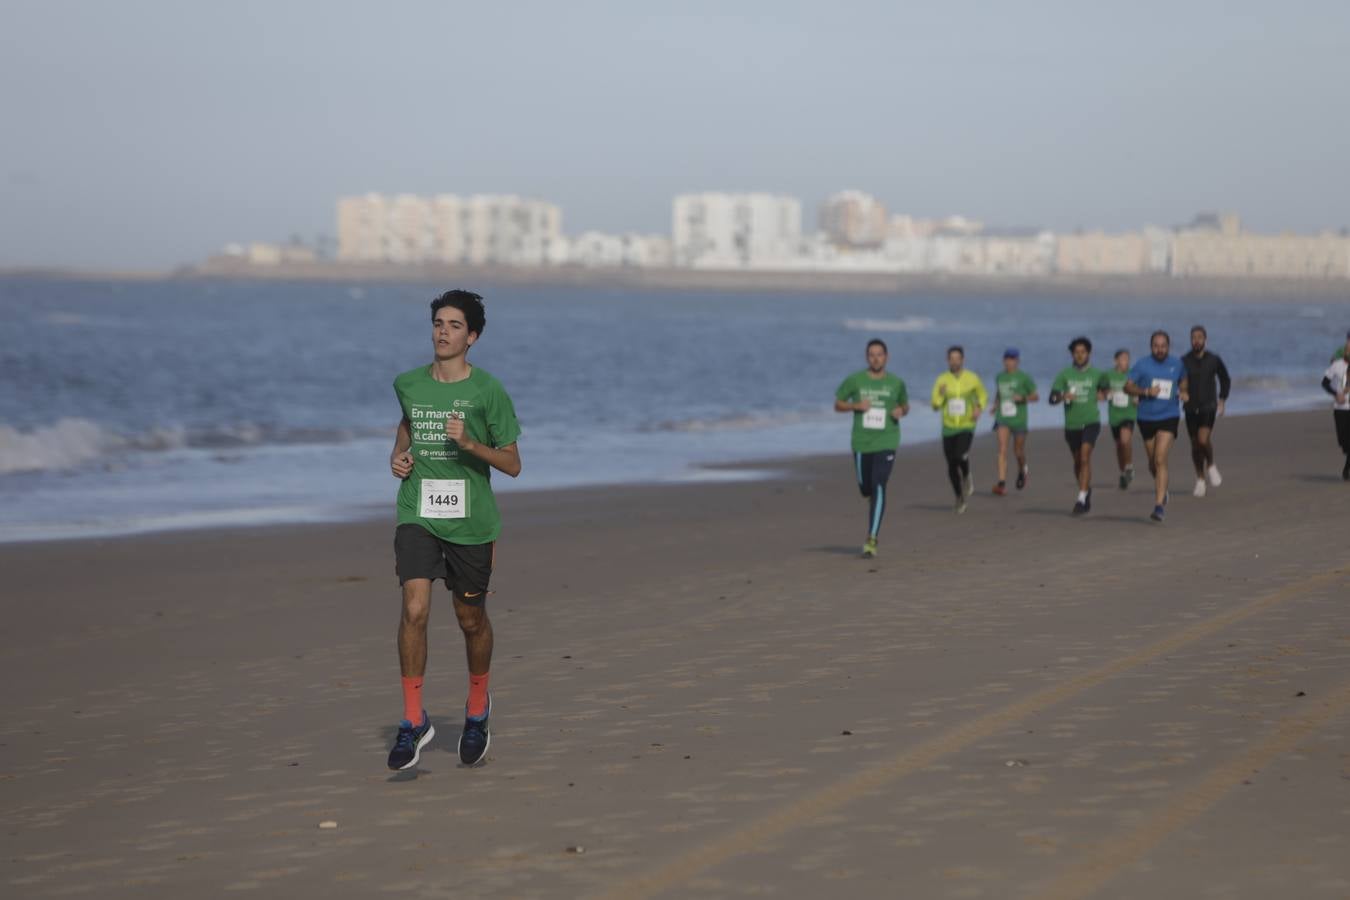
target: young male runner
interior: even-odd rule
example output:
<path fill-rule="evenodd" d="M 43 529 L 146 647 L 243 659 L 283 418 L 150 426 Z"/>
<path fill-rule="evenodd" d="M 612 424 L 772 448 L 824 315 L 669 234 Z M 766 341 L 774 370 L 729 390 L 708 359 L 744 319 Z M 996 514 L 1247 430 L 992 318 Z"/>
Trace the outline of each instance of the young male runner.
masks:
<path fill-rule="evenodd" d="M 973 481 L 970 474 L 969 455 L 977 419 L 988 402 L 988 396 L 983 384 L 977 375 L 964 368 L 964 349 L 959 346 L 951 346 L 947 352 L 948 371 L 936 378 L 931 394 L 931 406 L 942 413 L 942 443 L 950 481 L 955 494 L 955 513 L 960 514 L 966 510 L 966 500 L 973 492 Z"/>
<path fill-rule="evenodd" d="M 1122 348 L 1116 351 L 1114 358 L 1114 368 L 1105 373 L 1108 410 L 1108 420 L 1115 446 L 1119 472 L 1119 488 L 1127 491 L 1135 475 L 1132 460 L 1132 442 L 1137 412 L 1138 399 L 1125 394 L 1124 386 L 1128 380 L 1130 367 L 1130 351 Z"/>
<path fill-rule="evenodd" d="M 877 552 L 877 539 L 885 508 L 885 493 L 900 438 L 899 419 L 908 413 L 909 405 L 906 385 L 902 379 L 885 371 L 889 353 L 883 340 L 873 338 L 865 349 L 867 368 L 847 376 L 836 391 L 835 411 L 853 413 L 851 446 L 853 451 L 857 484 L 862 495 L 869 499 L 868 535 L 862 550 L 863 557 L 874 557 Z"/>
<path fill-rule="evenodd" d="M 1049 399 L 1050 405 L 1064 403 L 1065 438 L 1072 456 L 1074 472 L 1078 487 L 1078 494 L 1072 510 L 1072 515 L 1083 515 L 1091 510 L 1091 455 L 1100 434 L 1100 414 L 1098 404 L 1104 393 L 1105 373 L 1090 365 L 1091 340 L 1081 336 L 1072 340 L 1068 348 L 1072 356 L 1072 364 L 1059 372 L 1052 385 Z"/>
<path fill-rule="evenodd" d="M 1179 359 L 1170 355 L 1170 338 L 1165 331 L 1155 331 L 1150 338 L 1151 355 L 1138 361 L 1132 366 L 1125 388 L 1126 394 L 1139 398 L 1137 421 L 1151 472 L 1155 480 L 1155 506 L 1150 518 L 1157 522 L 1164 521 L 1168 497 L 1168 456 L 1176 438 L 1179 419 L 1179 402 L 1186 402 L 1187 386 L 1185 369 Z"/>
<path fill-rule="evenodd" d="M 489 479 L 493 468 L 515 478 L 522 468 L 516 442 L 521 433 L 510 397 L 494 377 L 468 363 L 467 352 L 482 335 L 486 318 L 480 295 L 454 289 L 431 301 L 434 362 L 398 375 L 394 387 L 402 413 L 389 463 L 394 476 L 402 480 L 397 497 L 398 524 L 395 539 L 396 570 L 403 592 L 398 638 L 404 713 L 387 765 L 396 771 L 417 765 L 421 750 L 434 736 L 434 729 L 421 701 L 427 654 L 427 630 L 433 581 L 441 578 L 452 593 L 453 606 L 465 641 L 469 678 L 465 723 L 458 747 L 461 763 L 474 766 L 484 759 L 490 743 L 488 678 L 494 638 L 485 604 L 501 522 Z"/>
<path fill-rule="evenodd" d="M 1214 462 L 1212 433 L 1217 417 L 1223 416 L 1231 385 L 1229 374 L 1220 356 L 1206 350 L 1207 334 L 1204 326 L 1196 325 L 1190 331 L 1191 351 L 1181 358 L 1187 374 L 1189 398 L 1184 407 L 1185 420 L 1191 447 L 1191 455 L 1197 478 L 1193 493 L 1197 497 L 1204 497 L 1207 491 L 1206 480 L 1211 487 L 1221 486 L 1222 478 Z M 1215 390 L 1216 378 L 1218 383 L 1217 396 Z"/>
<path fill-rule="evenodd" d="M 1003 496 L 1006 492 L 1007 458 L 1009 442 L 1011 437 L 1018 468 L 1016 486 L 1019 491 L 1025 487 L 1029 474 L 1026 455 L 1028 424 L 1027 403 L 1039 400 L 1035 383 L 1020 367 L 1020 351 L 1014 347 L 1008 347 L 1003 354 L 1003 371 L 995 377 L 995 394 L 990 409 L 995 415 L 995 429 L 998 441 L 997 471 L 998 479 L 992 493 Z"/>
<path fill-rule="evenodd" d="M 1345 462 L 1342 471 L 1342 479 L 1350 482 L 1350 362 L 1346 359 L 1350 352 L 1350 333 L 1348 333 L 1342 351 L 1327 369 L 1322 380 L 1322 388 L 1334 398 L 1333 416 L 1338 443 L 1345 457 Z"/>

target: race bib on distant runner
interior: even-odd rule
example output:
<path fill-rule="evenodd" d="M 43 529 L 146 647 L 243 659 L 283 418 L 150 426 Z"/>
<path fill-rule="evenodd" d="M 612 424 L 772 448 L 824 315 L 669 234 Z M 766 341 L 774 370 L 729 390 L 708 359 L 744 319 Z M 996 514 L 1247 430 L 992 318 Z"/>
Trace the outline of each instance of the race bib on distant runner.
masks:
<path fill-rule="evenodd" d="M 951 398 L 947 400 L 947 412 L 950 417 L 957 418 L 964 416 L 966 413 L 966 403 L 965 398 Z"/>
<path fill-rule="evenodd" d="M 1000 408 L 1001 414 L 1006 418 L 1016 417 L 1017 413 L 1017 404 L 1011 400 L 1002 400 Z"/>
<path fill-rule="evenodd" d="M 1113 392 L 1111 396 L 1111 405 L 1118 408 L 1124 408 L 1129 406 L 1130 400 L 1129 396 L 1122 390 Z"/>
<path fill-rule="evenodd" d="M 439 519 L 461 519 L 466 517 L 468 501 L 466 481 L 461 479 L 423 479 L 421 483 L 421 500 L 419 514 L 422 518 Z"/>
<path fill-rule="evenodd" d="M 1156 399 L 1165 400 L 1172 399 L 1173 383 L 1171 380 L 1156 379 L 1152 383 L 1160 389 Z"/>
<path fill-rule="evenodd" d="M 873 430 L 884 430 L 886 423 L 886 411 L 884 407 L 873 407 L 863 412 L 862 424 L 864 429 Z"/>

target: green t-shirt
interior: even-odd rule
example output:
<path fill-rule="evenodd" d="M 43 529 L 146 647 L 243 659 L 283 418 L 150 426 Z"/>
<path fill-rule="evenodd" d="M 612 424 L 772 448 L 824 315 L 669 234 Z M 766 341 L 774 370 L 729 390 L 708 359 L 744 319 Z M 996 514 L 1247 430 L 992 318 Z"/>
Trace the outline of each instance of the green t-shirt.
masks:
<path fill-rule="evenodd" d="M 1062 370 L 1055 379 L 1050 390 L 1064 394 L 1071 390 L 1075 396 L 1074 402 L 1064 401 L 1065 430 L 1069 431 L 1080 430 L 1089 425 L 1099 423 L 1100 417 L 1097 393 L 1102 384 L 1104 373 L 1090 365 L 1082 370 L 1072 365 Z"/>
<path fill-rule="evenodd" d="M 857 402 L 864 398 L 870 401 L 871 409 L 867 412 L 854 411 L 851 443 L 853 451 L 865 453 L 896 450 L 900 439 L 899 422 L 889 412 L 909 402 L 905 382 L 897 376 L 886 372 L 880 379 L 871 378 L 869 370 L 861 370 L 846 377 L 836 392 L 836 399 L 845 402 Z"/>
<path fill-rule="evenodd" d="M 996 395 L 995 421 L 997 425 L 1003 425 L 1015 430 L 1025 430 L 1028 426 L 1028 410 L 1026 398 L 1036 391 L 1035 383 L 1029 375 L 1019 369 L 1011 373 L 1005 371 L 998 374 L 995 379 Z M 1022 397 L 1020 402 L 1014 401 L 1013 397 Z"/>
<path fill-rule="evenodd" d="M 1103 386 L 1107 391 L 1107 403 L 1109 424 L 1113 427 L 1126 422 L 1134 422 L 1137 417 L 1137 399 L 1124 393 L 1124 386 L 1129 378 L 1129 372 L 1120 372 L 1113 368 L 1103 374 Z"/>
<path fill-rule="evenodd" d="M 490 465 L 474 456 L 460 451 L 457 444 L 444 436 L 447 417 L 463 418 L 468 435 L 475 441 L 498 449 L 518 441 L 520 429 L 511 399 L 497 379 L 481 369 L 472 367 L 468 379 L 452 383 L 435 381 L 428 365 L 398 375 L 393 386 L 412 435 L 413 472 L 400 485 L 397 501 L 398 522 L 419 524 L 441 539 L 458 544 L 477 545 L 495 541 L 500 533 L 500 517 L 490 483 Z"/>

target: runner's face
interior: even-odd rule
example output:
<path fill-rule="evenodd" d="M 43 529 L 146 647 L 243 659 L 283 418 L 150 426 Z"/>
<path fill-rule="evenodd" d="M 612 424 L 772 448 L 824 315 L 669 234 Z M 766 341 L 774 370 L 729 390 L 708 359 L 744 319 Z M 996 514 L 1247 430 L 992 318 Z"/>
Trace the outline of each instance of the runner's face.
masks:
<path fill-rule="evenodd" d="M 885 350 L 879 345 L 872 345 L 867 348 L 866 355 L 869 370 L 873 372 L 883 372 L 887 363 L 888 356 Z"/>
<path fill-rule="evenodd" d="M 1014 373 L 1017 370 L 1019 362 L 1017 358 L 1009 357 L 1005 357 L 1003 361 L 1005 371 L 1010 374 Z"/>
<path fill-rule="evenodd" d="M 1151 338 L 1151 350 L 1152 354 L 1156 360 L 1161 361 L 1166 359 L 1170 346 L 1168 339 L 1160 335 Z"/>
<path fill-rule="evenodd" d="M 1128 372 L 1130 365 L 1130 357 L 1128 353 L 1120 353 L 1115 358 L 1115 367 L 1118 372 Z"/>
<path fill-rule="evenodd" d="M 949 369 L 953 374 L 957 373 L 961 370 L 963 363 L 963 354 L 957 351 L 952 351 L 948 353 L 947 358 Z"/>
<path fill-rule="evenodd" d="M 1081 344 L 1076 344 L 1072 351 L 1072 355 L 1075 366 L 1081 368 L 1087 365 L 1089 358 L 1089 352 L 1085 346 Z"/>
<path fill-rule="evenodd" d="M 476 335 L 469 332 L 463 312 L 452 307 L 446 307 L 437 311 L 433 320 L 433 344 L 436 360 L 447 360 L 463 355 L 476 340 Z"/>

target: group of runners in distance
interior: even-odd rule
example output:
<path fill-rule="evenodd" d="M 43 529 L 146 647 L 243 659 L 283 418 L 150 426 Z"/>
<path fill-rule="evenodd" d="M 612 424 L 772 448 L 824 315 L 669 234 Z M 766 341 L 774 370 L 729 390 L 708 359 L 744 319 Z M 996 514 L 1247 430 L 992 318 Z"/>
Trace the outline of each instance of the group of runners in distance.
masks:
<path fill-rule="evenodd" d="M 481 296 L 453 289 L 431 301 L 433 362 L 398 375 L 393 386 L 402 413 L 389 461 L 391 474 L 399 480 L 394 551 L 402 602 L 397 640 L 404 711 L 387 762 L 391 770 L 411 769 L 436 733 L 422 700 L 432 588 L 436 579 L 445 582 L 465 644 L 468 686 L 458 753 L 463 766 L 482 764 L 489 749 L 492 702 L 488 687 L 494 636 L 486 605 L 501 522 L 491 484 L 492 469 L 515 478 L 522 469 L 517 444 L 521 431 L 511 398 L 497 379 L 468 363 L 468 351 L 481 338 L 487 320 Z M 1191 351 L 1180 359 L 1170 355 L 1169 335 L 1159 330 L 1150 337 L 1151 355 L 1132 364 L 1128 350 L 1117 350 L 1111 371 L 1091 367 L 1092 342 L 1083 336 L 1070 341 L 1071 363 L 1054 378 L 1047 400 L 1064 407 L 1065 433 L 1079 487 L 1072 514 L 1083 515 L 1091 510 L 1091 454 L 1101 432 L 1099 402 L 1107 401 L 1122 490 L 1133 481 L 1132 438 L 1137 423 L 1155 485 L 1154 521 L 1164 520 L 1168 497 L 1168 456 L 1183 414 L 1191 440 L 1197 497 L 1223 482 L 1214 461 L 1212 430 L 1229 394 L 1230 378 L 1221 358 L 1207 350 L 1205 328 L 1191 330 Z M 942 446 L 958 514 L 974 490 L 969 458 L 976 423 L 988 407 L 998 436 L 997 496 L 1006 493 L 1009 448 L 1017 464 L 1015 487 L 1027 485 L 1027 406 L 1040 400 L 1035 382 L 1020 369 L 1020 352 L 1007 348 L 992 399 L 978 375 L 966 369 L 963 348 L 955 345 L 947 350 L 948 370 L 935 380 L 928 402 L 942 416 Z M 876 338 L 866 345 L 866 368 L 847 377 L 836 392 L 835 410 L 853 414 L 852 444 L 858 488 L 869 501 L 865 556 L 875 556 L 886 503 L 886 489 L 910 401 L 905 381 L 887 371 L 888 349 Z M 1349 333 L 1321 383 L 1335 401 L 1335 428 L 1346 459 L 1343 477 L 1350 481 L 1350 337 Z"/>
<path fill-rule="evenodd" d="M 1133 437 L 1137 424 L 1154 484 L 1153 522 L 1163 522 L 1169 498 L 1169 456 L 1181 419 L 1185 419 L 1196 478 L 1194 496 L 1203 497 L 1224 480 L 1214 462 L 1213 428 L 1228 399 L 1232 381 L 1221 357 L 1207 349 L 1207 330 L 1198 324 L 1190 332 L 1191 350 L 1180 359 L 1171 355 L 1170 335 L 1160 330 L 1150 336 L 1150 354 L 1132 364 L 1128 349 L 1116 350 L 1113 368 L 1104 371 L 1091 365 L 1092 341 L 1077 336 L 1067 345 L 1072 362 L 1055 376 L 1047 400 L 1064 408 L 1064 430 L 1078 491 L 1070 514 L 1082 516 L 1092 510 L 1091 456 L 1101 434 L 1100 402 L 1106 401 L 1122 491 L 1128 489 L 1134 478 Z M 996 495 L 1006 495 L 1009 448 L 1017 464 L 1016 489 L 1025 489 L 1030 477 L 1027 459 L 1028 405 L 1041 399 L 1035 381 L 1020 368 L 1021 354 L 1014 346 L 1003 352 L 1003 371 L 996 376 L 992 398 L 980 377 L 965 367 L 965 349 L 954 345 L 947 350 L 947 370 L 934 381 L 929 400 L 932 409 L 941 414 L 942 447 L 957 514 L 964 513 L 975 488 L 970 466 L 970 453 L 978 420 L 987 412 L 993 419 L 998 442 Z M 866 347 L 867 368 L 847 376 L 836 391 L 834 408 L 853 415 L 852 446 L 858 489 L 869 501 L 867 537 L 862 550 L 864 557 L 876 556 L 887 487 L 900 437 L 900 422 L 911 410 L 906 382 L 887 371 L 888 347 L 876 337 Z M 1345 477 L 1350 480 L 1350 405 L 1347 401 L 1346 361 L 1342 358 L 1337 382 L 1323 381 L 1345 412 L 1336 423 L 1347 458 Z"/>

